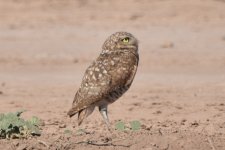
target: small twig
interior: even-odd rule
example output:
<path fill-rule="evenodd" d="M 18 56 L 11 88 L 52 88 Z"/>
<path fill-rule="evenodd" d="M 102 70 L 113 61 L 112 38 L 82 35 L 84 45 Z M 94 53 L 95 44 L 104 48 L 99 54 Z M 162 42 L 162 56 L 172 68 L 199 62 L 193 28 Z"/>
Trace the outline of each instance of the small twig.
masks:
<path fill-rule="evenodd" d="M 126 139 L 119 139 L 121 140 L 111 141 L 113 142 L 101 143 L 95 143 L 92 141 L 87 140 L 89 141 L 81 141 L 73 144 L 84 144 L 82 143 L 96 146 L 115 146 L 130 147 L 131 145 L 132 144 L 128 145 L 120 145 L 112 143 L 115 142 L 121 141 Z"/>
<path fill-rule="evenodd" d="M 88 144 L 96 146 L 120 146 L 125 147 L 129 147 L 132 145 L 121 145 L 113 144 L 113 142 L 103 143 L 94 143 L 91 141 L 87 141 L 87 145 Z"/>
<path fill-rule="evenodd" d="M 59 125 L 59 123 L 45 123 L 45 125 Z"/>
<path fill-rule="evenodd" d="M 160 128 L 159 129 L 158 131 L 161 136 L 163 135 Z"/>
<path fill-rule="evenodd" d="M 209 143 L 212 149 L 212 150 L 216 150 L 214 145 L 210 137 L 208 135 L 207 140 Z"/>
<path fill-rule="evenodd" d="M 48 148 L 49 148 L 49 146 L 46 142 L 39 140 L 37 141 L 41 144 L 42 144 Z"/>

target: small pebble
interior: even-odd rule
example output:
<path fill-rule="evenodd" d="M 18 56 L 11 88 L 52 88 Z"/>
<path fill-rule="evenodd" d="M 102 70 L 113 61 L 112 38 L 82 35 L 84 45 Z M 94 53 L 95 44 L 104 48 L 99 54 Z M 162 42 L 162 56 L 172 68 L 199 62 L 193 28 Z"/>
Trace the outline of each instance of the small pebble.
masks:
<path fill-rule="evenodd" d="M 170 48 L 174 47 L 174 44 L 171 42 L 166 42 L 162 44 L 161 47 L 162 48 Z"/>
<path fill-rule="evenodd" d="M 13 144 L 15 146 L 19 146 L 19 142 L 18 141 L 14 141 Z"/>
<path fill-rule="evenodd" d="M 29 145 L 23 144 L 19 146 L 16 150 L 26 150 L 28 146 Z"/>
<path fill-rule="evenodd" d="M 66 124 L 62 124 L 58 126 L 60 127 L 58 128 L 66 128 Z"/>

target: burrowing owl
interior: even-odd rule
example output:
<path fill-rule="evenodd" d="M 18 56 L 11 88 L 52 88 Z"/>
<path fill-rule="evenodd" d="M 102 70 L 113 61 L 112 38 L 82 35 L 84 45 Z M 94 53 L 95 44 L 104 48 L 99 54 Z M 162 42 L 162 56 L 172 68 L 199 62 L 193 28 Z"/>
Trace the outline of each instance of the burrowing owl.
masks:
<path fill-rule="evenodd" d="M 98 57 L 87 69 L 84 75 L 81 85 L 76 94 L 73 102 L 72 107 L 67 114 L 71 117 L 77 113 L 78 113 L 78 126 L 82 123 L 85 118 L 91 114 L 96 106 L 98 106 L 100 112 L 109 129 L 109 122 L 107 112 L 107 106 L 115 101 L 120 97 L 128 90 L 131 85 L 137 70 L 139 58 L 138 49 L 138 42 L 136 38 L 132 34 L 125 32 L 116 32 L 109 37 L 104 43 L 102 47 L 102 51 Z"/>

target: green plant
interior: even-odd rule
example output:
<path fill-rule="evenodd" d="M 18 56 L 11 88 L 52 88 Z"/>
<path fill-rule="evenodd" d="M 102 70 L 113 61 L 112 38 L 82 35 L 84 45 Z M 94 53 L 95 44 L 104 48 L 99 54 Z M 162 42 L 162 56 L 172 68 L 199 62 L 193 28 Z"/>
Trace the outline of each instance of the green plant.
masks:
<path fill-rule="evenodd" d="M 121 121 L 118 121 L 115 125 L 116 130 L 123 131 L 125 130 L 125 123 Z"/>
<path fill-rule="evenodd" d="M 136 130 L 140 130 L 141 128 L 141 123 L 138 121 L 131 121 L 130 124 L 131 128 L 133 131 Z"/>
<path fill-rule="evenodd" d="M 141 128 L 141 123 L 138 121 L 132 121 L 129 123 L 129 127 L 128 124 L 126 127 L 126 124 L 122 121 L 118 121 L 115 125 L 115 129 L 119 131 L 131 130 L 134 131 L 142 129 Z"/>
<path fill-rule="evenodd" d="M 65 129 L 64 132 L 64 134 L 69 135 L 73 134 L 72 133 L 72 131 L 68 129 Z"/>
<path fill-rule="evenodd" d="M 31 135 L 38 135 L 38 137 L 41 133 L 38 127 L 40 121 L 37 117 L 33 117 L 29 120 L 27 121 L 19 117 L 25 111 L 19 111 L 21 112 L 2 114 L 0 114 L 0 138 L 25 138 Z"/>

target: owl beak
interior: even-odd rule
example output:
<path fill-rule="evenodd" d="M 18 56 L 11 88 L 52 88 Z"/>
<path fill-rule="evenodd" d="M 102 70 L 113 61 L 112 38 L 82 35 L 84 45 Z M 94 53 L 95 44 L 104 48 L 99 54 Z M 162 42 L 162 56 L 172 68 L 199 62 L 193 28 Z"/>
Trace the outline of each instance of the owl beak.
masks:
<path fill-rule="evenodd" d="M 136 40 L 132 41 L 131 45 L 135 47 L 136 48 L 138 48 L 138 42 L 139 41 Z"/>

